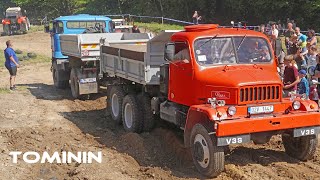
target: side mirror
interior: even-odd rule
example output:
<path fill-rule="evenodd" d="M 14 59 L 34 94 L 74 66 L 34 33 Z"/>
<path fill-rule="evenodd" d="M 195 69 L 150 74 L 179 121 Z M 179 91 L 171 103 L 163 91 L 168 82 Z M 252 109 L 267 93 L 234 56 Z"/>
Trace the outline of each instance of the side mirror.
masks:
<path fill-rule="evenodd" d="M 175 51 L 175 43 L 171 42 L 169 44 L 168 42 L 165 46 L 165 52 L 164 57 L 166 61 L 172 61 L 174 59 Z"/>

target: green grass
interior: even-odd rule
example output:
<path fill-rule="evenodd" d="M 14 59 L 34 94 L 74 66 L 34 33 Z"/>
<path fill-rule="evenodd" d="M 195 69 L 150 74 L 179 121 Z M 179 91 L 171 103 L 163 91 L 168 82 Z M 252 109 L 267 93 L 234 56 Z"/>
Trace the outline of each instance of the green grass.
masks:
<path fill-rule="evenodd" d="M 153 22 L 151 23 L 145 23 L 135 22 L 135 26 L 136 24 L 140 29 L 145 28 L 152 32 L 157 33 L 158 33 L 164 30 L 183 30 L 184 26 L 177 25 L 163 24 Z"/>
<path fill-rule="evenodd" d="M 27 52 L 22 53 L 24 54 L 17 54 L 18 59 L 19 58 L 21 66 L 22 65 L 27 65 L 37 63 L 46 63 L 51 61 L 50 57 L 44 56 L 46 55 L 39 55 L 38 53 L 36 58 L 31 58 L 27 60 L 25 60 L 24 61 L 23 56 L 27 56 Z M 4 67 L 5 57 L 4 58 L 4 53 L 0 53 L 0 68 L 3 67 Z"/>
<path fill-rule="evenodd" d="M 0 94 L 7 94 L 12 92 L 7 88 L 4 88 L 0 87 Z"/>
<path fill-rule="evenodd" d="M 30 33 L 41 31 L 44 31 L 44 26 L 40 25 L 31 25 L 30 30 L 27 32 Z"/>

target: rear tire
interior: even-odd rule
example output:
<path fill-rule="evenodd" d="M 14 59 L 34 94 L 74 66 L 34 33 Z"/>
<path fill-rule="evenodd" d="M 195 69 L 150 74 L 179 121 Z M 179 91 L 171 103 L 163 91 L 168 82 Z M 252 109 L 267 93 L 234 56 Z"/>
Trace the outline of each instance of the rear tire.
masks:
<path fill-rule="evenodd" d="M 108 90 L 107 105 L 107 109 L 108 113 L 106 114 L 110 114 L 112 118 L 117 124 L 121 124 L 122 122 L 122 108 L 123 100 L 126 94 L 125 93 L 123 89 L 119 86 L 112 86 L 110 90 Z"/>
<path fill-rule="evenodd" d="M 71 91 L 73 98 L 78 99 L 80 98 L 79 86 L 79 82 L 77 74 L 77 70 L 76 68 L 72 68 L 71 70 L 70 77 L 70 81 Z"/>
<path fill-rule="evenodd" d="M 202 174 L 208 177 L 215 177 L 219 175 L 224 169 L 225 164 L 224 147 L 220 147 L 215 145 L 215 139 L 210 137 L 206 128 L 200 124 L 196 124 L 193 128 L 191 134 L 190 142 L 191 144 L 191 149 L 193 161 L 198 171 Z"/>
<path fill-rule="evenodd" d="M 139 106 L 138 102 L 134 96 L 130 94 L 130 95 L 125 96 L 125 97 L 123 100 L 122 110 L 122 114 L 123 126 L 126 131 L 130 132 L 139 133 L 142 131 L 143 127 L 143 119 L 140 107 Z"/>
<path fill-rule="evenodd" d="M 142 107 L 143 119 L 143 131 L 147 132 L 151 131 L 154 127 L 155 125 L 155 121 L 156 117 L 153 113 L 151 107 L 151 99 L 148 94 L 144 93 L 142 93 L 138 95 L 138 99 Z"/>
<path fill-rule="evenodd" d="M 284 134 L 282 136 L 283 145 L 284 143 L 285 152 L 290 156 L 300 160 L 305 161 L 313 158 L 314 154 L 315 154 L 318 143 L 318 140 L 317 135 L 303 136 L 294 138 L 292 135 Z"/>
<path fill-rule="evenodd" d="M 59 89 L 63 89 L 67 88 L 69 84 L 69 80 L 61 80 L 61 78 L 62 70 L 58 70 L 56 61 L 55 60 L 52 64 L 52 75 L 54 83 L 54 86 Z"/>

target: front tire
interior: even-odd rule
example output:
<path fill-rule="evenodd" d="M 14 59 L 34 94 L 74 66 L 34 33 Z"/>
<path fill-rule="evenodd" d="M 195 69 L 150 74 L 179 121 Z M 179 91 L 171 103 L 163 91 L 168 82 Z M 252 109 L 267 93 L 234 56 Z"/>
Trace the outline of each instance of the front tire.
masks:
<path fill-rule="evenodd" d="M 287 134 L 283 134 L 282 137 L 283 145 L 284 143 L 285 152 L 290 156 L 300 160 L 305 161 L 313 158 L 314 154 L 315 154 L 318 143 L 318 140 L 317 135 L 304 136 L 300 137 L 296 137 L 296 138 L 291 135 Z"/>
<path fill-rule="evenodd" d="M 215 177 L 219 175 L 224 169 L 225 162 L 224 149 L 223 147 L 216 146 L 214 142 L 215 142 L 215 139 L 210 137 L 207 130 L 204 126 L 200 124 L 196 124 L 193 128 L 191 134 L 191 149 L 193 161 L 198 171 L 202 174 L 208 177 Z"/>
<path fill-rule="evenodd" d="M 123 126 L 126 131 L 130 132 L 139 133 L 142 131 L 143 127 L 143 119 L 140 107 L 139 106 L 138 102 L 134 96 L 130 94 L 131 95 L 128 95 L 123 99 L 122 112 Z"/>

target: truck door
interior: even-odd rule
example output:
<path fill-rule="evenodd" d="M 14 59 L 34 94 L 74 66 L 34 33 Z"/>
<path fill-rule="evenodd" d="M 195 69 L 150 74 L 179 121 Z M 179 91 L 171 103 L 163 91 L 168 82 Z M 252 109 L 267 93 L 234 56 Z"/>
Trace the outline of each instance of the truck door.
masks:
<path fill-rule="evenodd" d="M 60 42 L 60 34 L 62 34 L 64 33 L 63 22 L 59 21 L 55 21 L 54 23 L 53 21 L 53 29 L 51 35 L 51 40 L 52 56 L 54 59 L 58 59 L 67 58 L 67 57 L 62 55 L 61 51 Z"/>
<path fill-rule="evenodd" d="M 193 98 L 193 80 L 194 72 L 192 68 L 191 54 L 188 42 L 176 42 L 175 51 L 174 62 L 173 60 L 171 64 L 170 62 L 169 73 L 169 88 L 168 99 L 172 101 L 180 104 L 189 105 L 191 101 Z"/>

